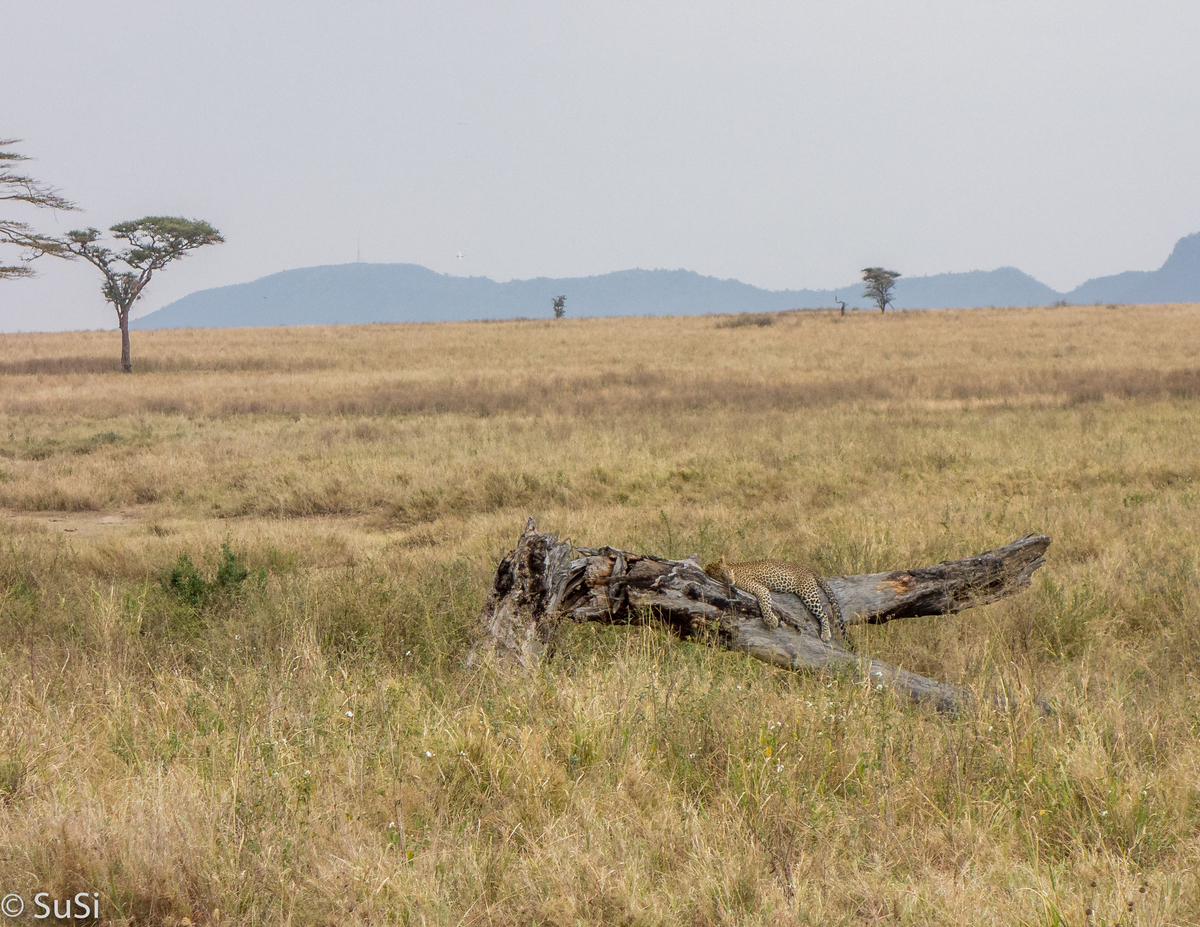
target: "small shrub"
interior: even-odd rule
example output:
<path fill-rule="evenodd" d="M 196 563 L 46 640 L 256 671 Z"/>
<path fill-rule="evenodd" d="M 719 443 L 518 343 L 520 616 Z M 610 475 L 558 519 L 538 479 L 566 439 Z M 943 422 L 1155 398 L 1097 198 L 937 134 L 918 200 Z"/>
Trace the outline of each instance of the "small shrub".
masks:
<path fill-rule="evenodd" d="M 767 313 L 743 313 L 717 323 L 716 328 L 722 329 L 729 328 L 754 327 L 767 327 L 773 325 L 775 321 L 775 316 Z"/>
<path fill-rule="evenodd" d="M 232 551 L 227 540 L 222 544 L 221 557 L 216 576 L 215 586 L 220 591 L 236 591 L 249 575 L 249 571 L 237 554 Z"/>
<path fill-rule="evenodd" d="M 122 440 L 119 435 L 111 431 L 97 433 L 88 438 L 76 443 L 72 448 L 75 454 L 82 455 L 90 454 L 100 448 L 112 444 L 118 443 Z"/>
<path fill-rule="evenodd" d="M 192 561 L 188 553 L 182 553 L 164 581 L 164 588 L 179 600 L 195 607 L 202 605 L 208 593 L 209 585 Z"/>
<path fill-rule="evenodd" d="M 250 573 L 239 555 L 233 552 L 227 540 L 222 544 L 220 558 L 215 575 L 211 580 L 205 577 L 186 552 L 180 555 L 175 565 L 162 580 L 163 588 L 178 600 L 195 608 L 202 608 L 217 599 L 225 599 L 237 594 Z"/>

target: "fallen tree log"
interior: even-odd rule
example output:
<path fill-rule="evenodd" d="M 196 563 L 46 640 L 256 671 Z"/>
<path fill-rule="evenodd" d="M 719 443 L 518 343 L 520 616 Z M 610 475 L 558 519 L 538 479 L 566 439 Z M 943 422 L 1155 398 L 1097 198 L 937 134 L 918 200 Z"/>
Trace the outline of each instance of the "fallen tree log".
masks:
<path fill-rule="evenodd" d="M 487 602 L 480 615 L 480 640 L 472 659 L 487 649 L 530 666 L 544 653 L 558 623 L 564 620 L 638 624 L 654 616 L 686 637 L 706 633 L 719 644 L 777 666 L 795 670 L 823 670 L 852 673 L 856 680 L 894 688 L 914 700 L 953 712 L 972 700 L 966 689 L 934 680 L 852 651 L 839 639 L 823 643 L 815 620 L 794 594 L 774 593 L 775 604 L 783 619 L 777 629 L 766 627 L 753 596 L 726 587 L 706 575 L 696 555 L 677 561 L 606 547 L 586 549 L 537 530 L 531 517 L 515 548 L 500 560 Z M 957 561 L 893 572 L 827 578 L 848 625 L 863 622 L 880 623 L 901 618 L 948 614 L 1014 594 L 1030 584 L 1032 573 L 1041 566 L 1051 539 L 1043 535 L 1028 535 L 1000 548 Z"/>

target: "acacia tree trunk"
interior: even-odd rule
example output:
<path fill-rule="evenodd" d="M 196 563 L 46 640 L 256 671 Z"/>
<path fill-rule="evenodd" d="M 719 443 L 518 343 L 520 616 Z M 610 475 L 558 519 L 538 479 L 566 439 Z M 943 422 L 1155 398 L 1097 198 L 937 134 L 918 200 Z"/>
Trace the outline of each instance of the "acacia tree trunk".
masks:
<path fill-rule="evenodd" d="M 132 373 L 129 331 L 128 325 L 129 317 L 129 311 L 127 307 L 124 311 L 118 308 L 119 325 L 122 337 L 122 369 L 124 373 Z"/>
<path fill-rule="evenodd" d="M 515 548 L 500 560 L 487 603 L 480 614 L 480 639 L 471 657 L 475 661 L 487 650 L 530 666 L 551 646 L 555 627 L 563 620 L 640 623 L 654 616 L 684 636 L 702 635 L 714 643 L 784 668 L 852 673 L 856 680 L 893 688 L 916 700 L 950 712 L 972 701 L 967 690 L 912 673 L 849 649 L 841 640 L 822 642 L 816 621 L 794 594 L 773 593 L 782 620 L 778 629 L 765 626 L 753 596 L 726 587 L 705 575 L 696 555 L 675 561 L 613 548 L 585 549 L 537 531 L 531 517 Z M 848 624 L 947 614 L 1005 597 L 1028 586 L 1033 572 L 1041 566 L 1051 539 L 1042 535 L 1028 535 L 1000 548 L 962 560 L 885 573 L 826 578 Z"/>

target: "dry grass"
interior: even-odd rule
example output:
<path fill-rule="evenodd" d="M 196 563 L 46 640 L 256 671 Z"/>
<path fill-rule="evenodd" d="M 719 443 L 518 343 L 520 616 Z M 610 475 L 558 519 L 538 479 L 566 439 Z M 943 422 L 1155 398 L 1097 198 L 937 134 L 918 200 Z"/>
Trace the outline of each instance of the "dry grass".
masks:
<path fill-rule="evenodd" d="M 1200 922 L 1200 682 L 1200 306 L 872 314 L 782 313 L 767 327 L 691 318 L 134 333 L 134 376 L 119 375 L 113 334 L 0 335 L 0 890 L 99 893 L 105 918 L 121 923 L 1111 924 L 1179 925 Z M 865 572 L 965 555 L 1040 530 L 1054 537 L 1049 563 L 1026 594 L 960 615 L 856 630 L 856 642 L 892 662 L 965 685 L 1047 695 L 1059 710 L 937 718 L 838 680 L 787 674 L 649 629 L 568 628 L 555 657 L 534 674 L 460 666 L 493 565 L 530 513 L 560 535 L 670 554 L 807 557 L 832 573 Z"/>
<path fill-rule="evenodd" d="M 767 327 L 773 325 L 776 319 L 776 313 L 740 313 L 723 318 L 716 323 L 716 327 L 721 329 L 730 328 L 753 327 Z"/>

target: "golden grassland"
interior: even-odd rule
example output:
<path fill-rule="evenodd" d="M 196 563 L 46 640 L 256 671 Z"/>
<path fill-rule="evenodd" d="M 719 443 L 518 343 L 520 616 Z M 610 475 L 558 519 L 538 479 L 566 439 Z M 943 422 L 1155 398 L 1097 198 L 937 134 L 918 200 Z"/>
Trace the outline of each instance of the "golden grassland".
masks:
<path fill-rule="evenodd" d="M 728 318 L 618 319 L 133 333 L 135 374 L 120 375 L 113 333 L 0 335 L 0 891 L 99 894 L 104 919 L 121 924 L 1196 924 L 1200 917 L 1200 305 L 867 314 L 788 313 L 733 327 Z M 968 555 L 1037 530 L 1054 538 L 1047 564 L 1022 595 L 960 614 L 851 630 L 856 645 L 894 663 L 982 691 L 1016 692 L 1016 708 L 940 717 L 838 678 L 791 674 L 651 628 L 569 627 L 538 670 L 463 666 L 493 567 L 532 513 L 540 526 L 587 545 L 612 544 L 654 553 L 804 558 L 831 574 L 884 570 Z M 1035 694 L 1057 706 L 1049 717 L 1030 707 Z"/>

